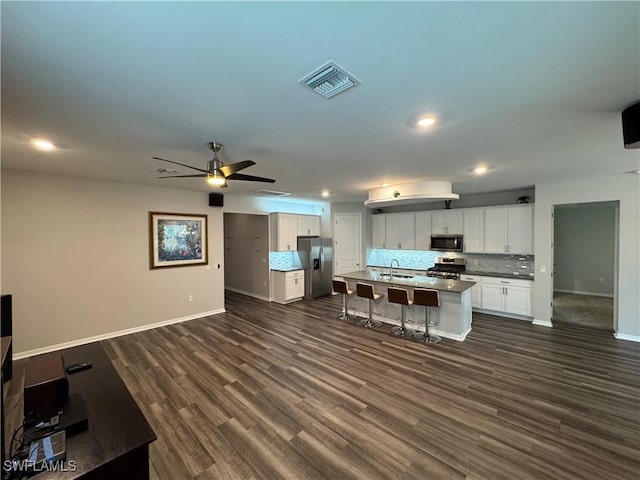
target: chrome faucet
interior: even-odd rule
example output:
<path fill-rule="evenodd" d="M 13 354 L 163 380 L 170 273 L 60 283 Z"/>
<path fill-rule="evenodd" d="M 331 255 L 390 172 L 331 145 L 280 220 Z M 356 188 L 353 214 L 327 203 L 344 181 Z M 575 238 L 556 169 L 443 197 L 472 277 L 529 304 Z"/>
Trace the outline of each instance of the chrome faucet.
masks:
<path fill-rule="evenodd" d="M 393 263 L 396 262 L 398 268 L 400 268 L 399 261 L 396 259 L 392 259 L 390 263 L 390 280 L 394 279 L 393 278 Z"/>

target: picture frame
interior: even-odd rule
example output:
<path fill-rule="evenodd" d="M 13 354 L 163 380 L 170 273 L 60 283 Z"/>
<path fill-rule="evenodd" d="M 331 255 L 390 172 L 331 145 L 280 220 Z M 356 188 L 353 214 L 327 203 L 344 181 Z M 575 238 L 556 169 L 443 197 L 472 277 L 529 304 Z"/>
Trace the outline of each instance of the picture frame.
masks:
<path fill-rule="evenodd" d="M 207 215 L 178 213 L 156 212 L 149 212 L 150 264 L 150 269 L 192 266 L 208 264 L 208 234 Z"/>

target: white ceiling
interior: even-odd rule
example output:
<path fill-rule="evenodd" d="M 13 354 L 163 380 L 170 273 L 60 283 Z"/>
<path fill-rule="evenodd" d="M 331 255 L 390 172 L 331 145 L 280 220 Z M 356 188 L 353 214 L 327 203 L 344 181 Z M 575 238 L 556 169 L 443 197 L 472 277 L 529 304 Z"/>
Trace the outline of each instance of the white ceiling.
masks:
<path fill-rule="evenodd" d="M 204 168 L 212 156 L 205 143 L 214 140 L 225 144 L 222 160 L 231 163 L 249 158 L 258 163 L 241 173 L 277 178 L 277 184 L 231 182 L 225 194 L 243 193 L 263 187 L 292 192 L 294 198 L 319 200 L 323 188 L 335 192 L 330 201 L 365 200 L 367 191 L 385 181 L 394 184 L 422 180 L 450 180 L 456 193 L 465 194 L 513 189 L 547 181 L 621 173 L 639 168 L 639 150 L 623 150 L 620 111 L 640 98 L 640 2 L 494 3 L 430 2 L 258 2 L 133 3 L 123 2 L 2 2 L 2 167 L 200 190 L 209 190 L 202 179 L 155 180 L 155 168 L 172 166 L 150 159 L 159 156 Z M 297 84 L 299 79 L 331 58 L 362 80 L 362 85 L 327 100 Z M 50 154 L 34 151 L 28 144 L 31 136 L 45 136 L 66 148 Z M 419 131 L 412 123 L 424 113 L 437 113 L 441 122 L 430 132 Z M 483 162 L 493 167 L 485 177 L 476 177 L 467 170 Z"/>

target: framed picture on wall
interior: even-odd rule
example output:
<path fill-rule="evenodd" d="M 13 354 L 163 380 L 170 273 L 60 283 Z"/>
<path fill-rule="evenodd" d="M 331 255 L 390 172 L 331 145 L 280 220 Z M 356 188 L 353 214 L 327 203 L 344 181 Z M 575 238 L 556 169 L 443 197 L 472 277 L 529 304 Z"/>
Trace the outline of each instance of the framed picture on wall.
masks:
<path fill-rule="evenodd" d="M 203 265 L 208 263 L 207 240 L 207 215 L 169 213 L 159 212 L 149 212 L 150 262 L 150 269 L 173 267 L 179 267 L 197 265 Z"/>

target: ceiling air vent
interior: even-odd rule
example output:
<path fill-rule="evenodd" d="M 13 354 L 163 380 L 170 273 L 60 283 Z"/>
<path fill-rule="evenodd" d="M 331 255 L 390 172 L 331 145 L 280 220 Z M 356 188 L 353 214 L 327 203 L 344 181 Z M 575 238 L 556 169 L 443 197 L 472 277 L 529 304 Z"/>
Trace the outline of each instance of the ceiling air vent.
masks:
<path fill-rule="evenodd" d="M 260 190 L 255 190 L 249 193 L 252 193 L 258 195 L 268 196 L 275 197 L 281 197 L 290 195 L 290 193 L 289 192 L 285 192 L 266 189 L 258 189 Z"/>
<path fill-rule="evenodd" d="M 330 98 L 350 88 L 361 84 L 361 81 L 338 65 L 334 61 L 329 61 L 317 69 L 303 77 L 297 82 L 307 87 L 316 93 L 326 98 Z"/>

